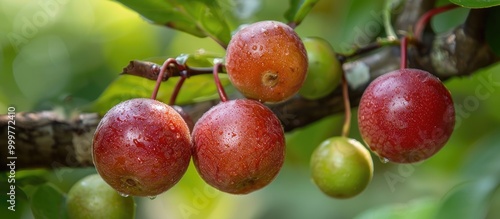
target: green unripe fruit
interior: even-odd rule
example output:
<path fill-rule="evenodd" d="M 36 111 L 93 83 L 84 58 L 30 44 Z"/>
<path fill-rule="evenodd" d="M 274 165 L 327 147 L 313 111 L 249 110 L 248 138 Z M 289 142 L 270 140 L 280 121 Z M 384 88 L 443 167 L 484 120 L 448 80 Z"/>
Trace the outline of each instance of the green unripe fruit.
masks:
<path fill-rule="evenodd" d="M 121 219 L 134 218 L 135 212 L 135 205 L 133 197 L 123 197 L 115 190 L 111 187 L 97 174 L 93 174 L 86 177 L 77 182 L 70 190 L 68 193 L 66 204 L 69 218 L 74 219 L 92 219 L 96 218 Z"/>
<path fill-rule="evenodd" d="M 316 148 L 311 157 L 311 164 L 312 178 L 315 184 L 327 195 L 334 198 L 349 198 L 360 194 L 366 187 L 372 179 L 373 171 L 373 162 L 369 152 L 361 143 L 355 140 L 344 137 L 333 137 L 322 142 L 318 148 Z"/>
<path fill-rule="evenodd" d="M 342 67 L 336 56 L 335 52 L 329 43 L 325 39 L 315 37 L 304 38 L 303 42 L 307 52 L 308 60 L 308 68 L 306 80 L 299 91 L 299 94 L 308 99 L 318 99 L 326 96 L 336 89 L 339 84 L 340 84 L 342 72 Z"/>

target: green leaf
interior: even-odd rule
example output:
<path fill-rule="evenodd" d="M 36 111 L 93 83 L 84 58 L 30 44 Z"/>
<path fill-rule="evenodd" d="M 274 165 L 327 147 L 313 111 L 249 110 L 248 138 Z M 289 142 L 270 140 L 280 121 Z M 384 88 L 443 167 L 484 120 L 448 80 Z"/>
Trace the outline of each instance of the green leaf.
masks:
<path fill-rule="evenodd" d="M 121 76 L 115 80 L 91 106 L 91 110 L 99 113 L 102 115 L 112 107 L 125 100 L 136 98 L 150 98 L 156 82 L 151 80 L 133 76 Z M 176 105 L 183 105 L 218 98 L 212 75 L 197 75 L 186 80 L 177 99 Z M 174 87 L 177 82 L 178 78 L 170 78 L 167 82 L 163 82 L 158 93 L 157 100 L 168 103 Z M 227 77 L 223 77 L 226 75 L 220 75 L 221 81 L 224 85 L 229 83 Z"/>
<path fill-rule="evenodd" d="M 471 8 L 484 8 L 491 7 L 495 6 L 500 5 L 500 0 L 450 0 L 450 2 L 451 2 L 458 5 L 462 7 Z"/>
<path fill-rule="evenodd" d="M 30 198 L 30 201 L 33 215 L 37 219 L 67 218 L 66 210 L 65 205 L 65 195 L 51 184 L 47 183 L 36 188 Z"/>
<path fill-rule="evenodd" d="M 500 161 L 498 158 L 498 154 L 500 154 L 500 137 L 498 134 L 500 130 L 496 130 L 487 135 L 479 140 L 475 145 L 474 149 L 468 153 L 468 156 L 464 163 L 461 171 L 464 177 L 474 179 L 487 176 L 498 177 L 498 180 L 500 180 Z"/>
<path fill-rule="evenodd" d="M 301 23 L 302 21 L 307 15 L 313 7 L 319 0 L 290 0 L 290 7 L 285 13 L 285 18 L 289 21 L 287 22 L 292 22 L 296 24 L 297 25 Z"/>
<path fill-rule="evenodd" d="M 231 37 L 230 32 L 230 28 L 218 1 L 208 0 L 145 0 L 141 1 L 131 0 L 117 0 L 126 6 L 137 12 L 152 22 L 159 25 L 163 25 L 200 37 L 208 37 L 212 38 L 220 44 L 225 47 L 228 43 Z"/>
<path fill-rule="evenodd" d="M 489 214 L 485 217 L 488 218 L 500 218 L 500 190 L 498 187 L 494 194 L 492 194 L 492 198 L 490 201 L 490 205 L 488 213 Z"/>
<path fill-rule="evenodd" d="M 7 114 L 8 111 L 7 110 L 9 106 L 9 102 L 7 96 L 5 94 L 1 93 L 0 94 L 0 114 Z"/>
<path fill-rule="evenodd" d="M 386 205 L 379 207 L 367 210 L 355 217 L 355 219 L 427 219 L 432 218 L 436 212 L 440 202 L 432 198 L 422 198 L 411 201 L 407 203 L 401 203 Z"/>
<path fill-rule="evenodd" d="M 28 206 L 26 194 L 23 191 L 17 184 L 17 178 L 15 182 L 11 181 L 9 183 L 9 179 L 14 179 L 7 176 L 10 176 L 9 171 L 4 173 L 0 174 L 0 179 L 2 183 L 0 189 L 2 201 L 0 203 L 0 215 L 4 218 L 22 218 L 23 213 Z M 11 190 L 11 186 L 15 186 L 14 192 Z"/>
<path fill-rule="evenodd" d="M 112 107 L 125 100 L 136 98 L 149 98 L 153 91 L 156 81 L 134 76 L 126 75 L 122 75 L 112 82 L 96 101 L 93 102 L 89 110 L 100 113 L 102 115 L 108 111 Z M 206 75 L 198 75 L 188 78 L 184 83 L 180 92 L 176 100 L 176 105 L 182 105 L 209 100 L 215 99 L 219 98 L 213 77 L 210 73 Z M 213 66 L 213 60 L 221 56 L 215 53 L 204 52 L 190 55 L 179 55 L 176 59 L 180 64 L 184 63 L 192 68 L 209 67 Z M 179 78 L 173 76 L 161 85 L 156 99 L 168 104 L 174 88 Z M 228 88 L 230 83 L 226 74 L 218 74 L 222 85 Z M 231 89 L 226 89 L 226 93 L 231 94 Z"/>
<path fill-rule="evenodd" d="M 16 182 L 18 182 L 18 181 L 23 184 L 28 184 L 32 182 L 34 183 L 34 185 L 40 184 L 40 180 L 44 180 L 47 181 L 44 178 L 51 173 L 51 171 L 46 169 L 28 169 L 26 170 L 21 170 L 16 173 Z M 39 179 L 34 179 L 37 178 Z"/>
<path fill-rule="evenodd" d="M 176 56 L 176 60 L 179 64 L 184 65 L 184 64 L 190 67 L 209 67 L 211 68 L 214 64 L 214 60 L 217 59 L 221 59 L 222 55 L 215 53 L 206 52 L 202 51 L 204 52 L 200 52 L 193 54 L 182 54 L 177 57 Z"/>
<path fill-rule="evenodd" d="M 435 32 L 440 33 L 448 31 L 464 23 L 471 9 L 465 8 L 456 8 L 456 9 L 434 16 L 430 23 L 432 27 Z"/>
<path fill-rule="evenodd" d="M 489 203 L 499 183 L 497 177 L 486 177 L 478 180 L 466 182 L 457 186 L 450 191 L 443 201 L 441 206 L 437 213 L 435 218 L 452 218 L 456 219 L 481 218 L 485 218 L 488 211 Z"/>

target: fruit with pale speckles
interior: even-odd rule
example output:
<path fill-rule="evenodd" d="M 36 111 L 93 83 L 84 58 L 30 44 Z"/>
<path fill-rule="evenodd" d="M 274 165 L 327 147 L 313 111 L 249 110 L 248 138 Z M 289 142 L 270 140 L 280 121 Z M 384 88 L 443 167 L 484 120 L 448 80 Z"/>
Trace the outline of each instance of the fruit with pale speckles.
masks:
<path fill-rule="evenodd" d="M 270 109 L 257 101 L 246 99 L 240 99 L 220 103 L 209 110 L 196 123 L 193 132 L 193 159 L 195 167 L 202 178 L 210 185 L 224 192 L 236 194 L 245 194 L 259 189 L 269 184 L 276 176 L 283 165 L 285 154 L 285 143 L 284 132 L 280 122 Z"/>
<path fill-rule="evenodd" d="M 373 175 L 373 162 L 369 152 L 361 143 L 355 140 L 344 137 L 333 137 L 322 142 L 318 148 L 316 148 L 311 157 L 311 169 L 313 182 L 319 187 L 322 192 L 331 197 L 336 198 L 351 198 L 361 193 L 367 186 L 371 180 Z"/>
<path fill-rule="evenodd" d="M 167 190 L 177 183 L 186 171 L 191 157 L 191 138 L 189 129 L 180 114 L 171 107 L 161 102 L 150 99 L 139 98 L 125 101 L 111 108 L 102 119 L 98 125 L 93 138 L 92 153 L 94 164 L 98 172 L 107 183 L 120 193 L 135 196 L 155 196 Z"/>
<path fill-rule="evenodd" d="M 385 74 L 375 79 L 366 89 L 360 101 L 358 115 L 358 120 L 360 132 L 363 139 L 370 148 L 384 160 L 399 163 L 411 163 L 425 160 L 439 151 L 447 142 L 453 131 L 455 120 L 455 112 L 453 103 L 450 93 L 438 78 L 425 71 L 416 69 L 402 69 Z"/>
<path fill-rule="evenodd" d="M 226 59 L 225 66 L 230 80 L 235 87 L 246 97 L 264 102 L 278 102 L 286 100 L 298 92 L 305 80 L 308 66 L 307 54 L 304 46 L 301 40 L 294 30 L 286 24 L 276 21 L 260 21 L 252 24 L 241 29 L 233 36 L 227 48 Z"/>

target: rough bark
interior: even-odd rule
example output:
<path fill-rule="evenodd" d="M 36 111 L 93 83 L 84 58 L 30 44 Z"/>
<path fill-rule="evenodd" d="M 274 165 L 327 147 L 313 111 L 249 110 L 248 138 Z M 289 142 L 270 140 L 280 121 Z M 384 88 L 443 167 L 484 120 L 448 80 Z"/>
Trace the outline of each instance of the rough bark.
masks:
<path fill-rule="evenodd" d="M 69 167 L 80 167 L 92 165 L 90 149 L 93 133 L 99 121 L 99 116 L 93 113 L 77 115 L 71 118 L 65 118 L 54 112 L 37 112 L 33 113 L 20 113 L 16 115 L 16 138 L 15 151 L 17 156 L 16 168 L 21 169 L 40 167 L 48 168 Z M 488 13 L 488 9 L 472 10 L 467 20 L 464 24 L 447 33 L 437 34 L 427 31 L 422 43 L 409 50 L 410 61 L 408 66 L 427 70 L 444 80 L 448 78 L 472 74 L 479 69 L 492 64 L 499 60 L 492 52 L 484 39 L 484 20 Z M 383 74 L 399 68 L 399 46 L 387 46 L 347 61 L 343 66 L 349 83 L 351 106 L 357 106 L 360 98 L 367 85 L 375 78 Z M 269 106 L 281 120 L 286 132 L 302 127 L 327 116 L 343 111 L 342 96 L 340 87 L 327 97 L 317 100 L 309 100 L 297 96 L 285 102 Z M 419 17 L 433 5 L 432 1 L 415 1 L 408 1 L 395 24 L 397 30 L 409 30 Z M 195 121 L 206 111 L 219 101 L 209 101 L 183 107 L 189 113 Z M 7 115 L 0 115 L 0 131 L 1 139 L 7 139 Z M 0 155 L 3 163 L 7 163 L 7 146 L 5 140 L 0 141 L 2 150 Z M 8 170 L 7 166 L 3 165 L 0 170 Z"/>
<path fill-rule="evenodd" d="M 10 130 L 14 132 L 15 138 L 12 151 L 15 153 L 9 154 L 7 140 L 1 142 L 1 158 L 3 164 L 15 161 L 15 168 L 19 169 L 36 168 L 40 167 L 47 168 L 56 168 L 68 166 L 73 167 L 80 167 L 92 165 L 91 152 L 91 143 L 93 134 L 100 119 L 96 113 L 84 114 L 77 115 L 75 118 L 69 119 L 64 118 L 60 113 L 53 111 L 42 111 L 44 112 L 26 113 L 17 113 L 13 120 L 6 115 L 0 115 L 0 139 L 7 139 L 8 131 L 8 127 L 11 126 Z M 6 170 L 11 167 L 2 164 L 0 170 Z M 17 158 L 7 160 L 8 156 Z M 16 122 L 8 124 L 8 120 Z"/>

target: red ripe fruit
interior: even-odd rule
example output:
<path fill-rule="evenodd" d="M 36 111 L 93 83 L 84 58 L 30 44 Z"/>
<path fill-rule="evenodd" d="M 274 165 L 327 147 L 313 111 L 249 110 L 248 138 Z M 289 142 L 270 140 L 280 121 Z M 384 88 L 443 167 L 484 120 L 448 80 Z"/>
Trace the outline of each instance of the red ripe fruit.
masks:
<path fill-rule="evenodd" d="M 230 80 L 235 87 L 246 97 L 264 102 L 277 102 L 285 100 L 298 92 L 305 80 L 308 66 L 307 54 L 304 46 L 301 40 L 294 30 L 286 24 L 275 21 L 261 21 L 245 27 L 237 32 L 232 38 L 227 49 L 225 66 Z"/>
<path fill-rule="evenodd" d="M 361 136 L 368 146 L 385 161 L 400 163 L 410 163 L 424 160 L 435 154 L 445 145 L 452 133 L 455 122 L 455 112 L 453 103 L 450 93 L 438 78 L 425 71 L 414 69 L 401 69 L 383 75 L 375 79 L 366 89 L 359 104 L 358 121 Z"/>
<path fill-rule="evenodd" d="M 102 119 L 97 127 L 94 137 L 92 148 L 94 165 L 101 176 L 108 184 L 123 195 L 142 196 L 155 196 L 169 189 L 179 181 L 187 169 L 190 161 L 192 143 L 189 129 L 180 114 L 171 107 L 159 101 L 141 98 L 124 101 L 110 109 Z"/>
<path fill-rule="evenodd" d="M 246 99 L 240 99 L 220 103 L 209 110 L 196 123 L 193 132 L 193 161 L 198 172 L 205 181 L 212 186 L 224 192 L 236 194 L 245 194 L 259 189 L 267 185 L 275 178 L 282 166 L 285 154 L 285 143 L 284 132 L 280 122 L 270 109 L 257 101 Z"/>

